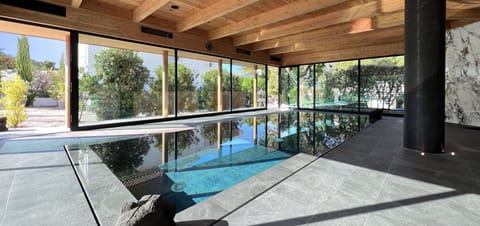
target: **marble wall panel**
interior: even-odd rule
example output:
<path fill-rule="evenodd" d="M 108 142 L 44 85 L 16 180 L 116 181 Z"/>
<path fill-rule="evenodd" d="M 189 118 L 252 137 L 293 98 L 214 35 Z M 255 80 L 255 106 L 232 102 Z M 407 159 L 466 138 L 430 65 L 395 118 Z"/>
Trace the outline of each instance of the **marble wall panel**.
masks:
<path fill-rule="evenodd" d="M 446 106 L 445 113 L 447 122 L 475 126 L 480 127 L 480 22 L 447 31 L 446 38 L 446 102 Z"/>

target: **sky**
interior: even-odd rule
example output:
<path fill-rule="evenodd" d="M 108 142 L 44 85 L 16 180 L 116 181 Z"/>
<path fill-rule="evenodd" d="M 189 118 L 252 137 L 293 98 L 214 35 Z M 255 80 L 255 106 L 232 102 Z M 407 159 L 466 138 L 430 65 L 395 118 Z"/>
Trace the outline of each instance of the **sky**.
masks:
<path fill-rule="evenodd" d="M 64 41 L 27 36 L 30 49 L 30 58 L 36 61 L 53 61 L 58 69 L 61 54 L 66 52 L 66 46 Z M 17 41 L 20 35 L 2 32 L 0 32 L 0 51 L 12 56 L 16 57 L 17 53 Z M 216 69 L 216 66 L 212 67 L 207 62 L 197 61 L 188 59 L 184 59 L 180 62 L 185 64 L 196 72 L 202 74 L 209 70 Z M 154 75 L 154 71 L 157 66 L 161 64 L 161 59 L 155 57 L 151 54 L 140 53 L 139 55 L 144 59 L 144 65 L 148 67 L 151 71 L 151 74 Z M 233 64 L 233 72 L 238 74 L 241 71 L 242 67 Z M 102 48 L 91 48 L 96 50 L 91 53 L 92 56 Z"/>
<path fill-rule="evenodd" d="M 57 68 L 61 57 L 62 53 L 64 54 L 66 50 L 66 45 L 64 41 L 49 39 L 33 37 L 27 37 L 29 44 L 30 52 L 30 56 L 32 60 L 39 61 L 48 61 L 55 62 Z M 15 34 L 0 32 L 0 50 L 5 53 L 12 56 L 16 57 L 17 53 L 17 41 L 20 36 Z"/>

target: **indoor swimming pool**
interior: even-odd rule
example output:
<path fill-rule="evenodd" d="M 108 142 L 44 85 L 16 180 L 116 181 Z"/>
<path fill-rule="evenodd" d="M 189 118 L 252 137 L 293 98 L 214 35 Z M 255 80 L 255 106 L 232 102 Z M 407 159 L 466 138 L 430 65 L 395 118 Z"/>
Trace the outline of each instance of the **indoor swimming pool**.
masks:
<path fill-rule="evenodd" d="M 293 111 L 286 112 L 203 123 L 192 122 L 189 129 L 183 129 L 179 131 L 147 135 L 126 136 L 112 141 L 95 143 L 66 145 L 66 149 L 82 184 L 94 208 L 99 209 L 98 205 L 107 205 L 108 201 L 100 193 L 108 193 L 112 188 L 105 187 L 106 182 L 98 182 L 107 179 L 98 175 L 108 175 L 120 183 L 137 199 L 147 194 L 161 194 L 164 199 L 176 204 L 177 212 L 196 204 L 277 164 L 300 152 L 316 156 L 320 156 L 342 143 L 370 124 L 366 115 L 339 114 Z M 100 166 L 109 173 L 98 173 Z"/>

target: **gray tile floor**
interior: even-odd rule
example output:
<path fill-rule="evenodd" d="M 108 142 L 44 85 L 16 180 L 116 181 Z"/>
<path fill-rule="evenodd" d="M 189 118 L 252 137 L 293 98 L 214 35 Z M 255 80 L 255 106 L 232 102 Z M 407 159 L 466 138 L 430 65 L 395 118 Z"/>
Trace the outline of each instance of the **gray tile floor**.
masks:
<path fill-rule="evenodd" d="M 211 200 L 212 207 L 206 206 L 188 209 L 176 215 L 178 220 L 210 219 L 223 214 L 215 225 L 255 225 L 259 226 L 296 225 L 480 225 L 480 177 L 480 131 L 460 128 L 458 126 L 446 125 L 446 150 L 456 154 L 430 154 L 422 155 L 417 152 L 402 149 L 402 135 L 403 122 L 401 118 L 384 118 L 333 151 L 287 177 L 261 194 L 234 209 L 221 207 L 238 199 L 239 195 L 229 189 L 222 194 L 222 199 L 215 197 Z"/>
<path fill-rule="evenodd" d="M 403 123 L 401 118 L 384 118 L 325 156 L 318 159 L 303 155 L 299 155 L 265 172 L 198 205 L 177 214 L 177 220 L 183 225 L 331 225 L 480 225 L 480 195 L 480 131 L 447 125 L 446 136 L 446 150 L 456 154 L 424 155 L 402 149 Z M 46 138 L 36 137 L 34 141 L 28 138 L 0 141 L 0 225 L 87 225 L 95 225 L 87 204 L 62 149 L 62 144 L 78 139 L 71 133 Z M 148 129 L 150 125 L 145 125 L 143 129 Z"/>

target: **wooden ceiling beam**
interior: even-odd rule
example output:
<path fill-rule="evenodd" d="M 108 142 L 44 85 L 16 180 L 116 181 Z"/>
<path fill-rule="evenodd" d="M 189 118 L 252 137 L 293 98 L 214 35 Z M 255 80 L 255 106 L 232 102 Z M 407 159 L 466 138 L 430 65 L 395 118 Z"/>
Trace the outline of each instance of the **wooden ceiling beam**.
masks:
<path fill-rule="evenodd" d="M 259 1 L 260 0 L 221 0 L 210 6 L 201 10 L 194 14 L 178 22 L 176 28 L 177 32 L 182 32 L 198 26 L 237 10 Z"/>
<path fill-rule="evenodd" d="M 5 18 L 14 20 L 46 25 L 53 27 L 63 28 L 69 30 L 75 30 L 80 32 L 89 33 L 144 43 L 188 50 L 195 52 L 228 57 L 247 61 L 277 65 L 281 62 L 272 61 L 269 55 L 265 52 L 253 52 L 249 55 L 242 54 L 237 52 L 231 41 L 223 40 L 215 40 L 211 42 L 213 49 L 209 50 L 205 49 L 205 44 L 209 39 L 205 36 L 189 32 L 175 33 L 172 38 L 167 38 L 155 35 L 148 34 L 141 32 L 141 24 L 133 22 L 131 18 L 123 18 L 105 14 L 82 8 L 74 8 L 66 5 L 66 16 L 62 17 L 12 6 L 0 4 L 0 15 Z M 152 24 L 144 23 L 144 25 L 155 28 Z M 245 47 L 249 51 L 250 49 Z"/>
<path fill-rule="evenodd" d="M 133 17 L 133 21 L 137 23 L 141 22 L 143 20 L 150 15 L 161 8 L 169 2 L 169 0 L 145 0 L 134 10 Z"/>
<path fill-rule="evenodd" d="M 477 9 L 467 9 L 463 10 L 455 9 L 447 9 L 447 19 L 452 20 L 479 20 L 480 18 L 480 8 L 475 8 Z"/>
<path fill-rule="evenodd" d="M 0 20 L 0 32 L 5 32 L 15 34 L 19 34 L 29 36 L 33 36 L 43 38 L 53 39 L 58 40 L 65 41 L 69 33 L 65 31 L 47 28 L 20 23 L 10 22 L 6 20 Z"/>
<path fill-rule="evenodd" d="M 71 2 L 71 6 L 74 8 L 79 8 L 82 2 L 82 0 L 72 0 Z"/>
<path fill-rule="evenodd" d="M 297 43 L 293 45 L 272 49 L 268 52 L 272 55 L 276 55 L 288 53 L 308 50 L 325 51 L 329 51 L 339 47 L 362 47 L 366 45 L 370 45 L 373 43 L 389 43 L 395 41 L 402 41 L 404 34 L 404 26 L 398 26 L 396 27 L 383 29 L 354 34 L 342 35 L 344 36 L 326 37 Z"/>
<path fill-rule="evenodd" d="M 476 22 L 480 21 L 480 20 L 448 20 L 446 24 L 446 26 L 447 30 L 465 26 Z"/>
<path fill-rule="evenodd" d="M 373 44 L 368 46 L 349 48 L 338 49 L 334 50 L 321 52 L 322 51 L 309 51 L 298 53 L 284 54 L 282 58 L 282 64 L 283 66 L 304 64 L 313 63 L 344 60 L 366 58 L 395 55 L 404 54 L 404 41 L 399 41 L 401 42 L 395 41 L 397 42 L 382 44 Z"/>
<path fill-rule="evenodd" d="M 386 5 L 379 5 L 377 1 L 364 1 L 360 0 L 358 1 L 350 1 L 342 4 L 344 8 L 333 10 L 328 13 L 318 15 L 318 16 L 299 21 L 277 26 L 234 38 L 234 45 L 238 46 L 276 38 L 313 30 L 348 22 L 361 18 L 369 17 L 379 12 Z M 395 3 L 397 1 L 392 1 L 401 8 L 397 10 L 403 9 L 401 4 Z M 349 7 L 345 7 L 347 4 Z"/>
<path fill-rule="evenodd" d="M 470 9 L 480 7 L 480 1 L 476 0 L 448 0 L 446 1 L 447 7 L 447 9 Z"/>
<path fill-rule="evenodd" d="M 362 18 L 354 21 L 331 26 L 315 30 L 292 35 L 269 40 L 253 43 L 253 50 L 257 51 L 281 47 L 291 45 L 299 42 L 326 37 L 345 35 L 352 33 L 366 31 L 374 29 L 380 29 L 398 26 L 404 24 L 404 15 L 403 10 L 375 16 L 369 20 L 364 20 L 370 18 Z"/>
<path fill-rule="evenodd" d="M 210 39 L 217 39 L 232 35 L 264 26 L 284 20 L 309 13 L 326 8 L 348 1 L 346 0 L 312 0 L 310 1 L 296 1 L 265 12 L 255 16 L 249 17 L 236 23 L 227 25 L 210 31 L 209 36 Z"/>
<path fill-rule="evenodd" d="M 328 37 L 347 34 L 350 32 L 353 25 L 353 21 L 348 23 L 344 23 L 339 25 L 335 25 L 323 28 L 316 30 L 292 35 L 264 41 L 253 43 L 253 51 L 258 51 L 275 48 L 286 46 L 294 44 L 298 42 L 310 40 L 323 37 Z"/>

